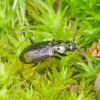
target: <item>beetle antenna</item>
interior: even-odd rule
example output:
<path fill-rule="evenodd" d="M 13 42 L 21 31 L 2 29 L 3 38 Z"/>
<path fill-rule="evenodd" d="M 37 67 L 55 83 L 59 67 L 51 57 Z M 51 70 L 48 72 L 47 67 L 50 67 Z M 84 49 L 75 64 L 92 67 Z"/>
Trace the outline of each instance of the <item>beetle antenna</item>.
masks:
<path fill-rule="evenodd" d="M 73 38 L 73 43 L 74 43 L 76 39 L 75 40 L 76 36 L 76 32 L 75 31 Z"/>
<path fill-rule="evenodd" d="M 75 32 L 73 38 L 73 42 L 74 44 L 77 32 L 77 22 L 78 18 L 77 17 L 79 16 L 76 16 L 75 25 Z"/>
<path fill-rule="evenodd" d="M 83 54 L 83 52 L 78 48 L 76 49 L 82 54 L 84 58 L 94 66 L 96 66 L 85 56 L 87 55 Z"/>

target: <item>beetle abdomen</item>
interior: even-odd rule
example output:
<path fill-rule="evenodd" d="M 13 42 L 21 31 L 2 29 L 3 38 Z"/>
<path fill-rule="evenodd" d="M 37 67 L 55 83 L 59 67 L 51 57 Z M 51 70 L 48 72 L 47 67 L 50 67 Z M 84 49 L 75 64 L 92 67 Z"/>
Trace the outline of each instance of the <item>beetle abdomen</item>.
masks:
<path fill-rule="evenodd" d="M 44 61 L 49 58 L 53 56 L 54 55 L 54 51 L 52 47 L 51 49 L 51 46 L 47 45 L 47 46 L 42 47 L 44 48 L 39 48 L 35 50 L 30 50 L 26 52 L 24 52 L 25 50 L 22 52 L 19 58 L 20 60 L 21 61 L 25 63 L 29 63 L 40 62 Z M 26 49 L 27 49 L 27 48 L 26 47 Z"/>

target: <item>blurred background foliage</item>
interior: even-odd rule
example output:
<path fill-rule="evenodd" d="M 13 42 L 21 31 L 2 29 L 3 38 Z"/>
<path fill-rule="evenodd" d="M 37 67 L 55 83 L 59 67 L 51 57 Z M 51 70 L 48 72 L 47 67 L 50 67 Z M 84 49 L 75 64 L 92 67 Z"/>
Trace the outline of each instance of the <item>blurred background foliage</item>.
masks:
<path fill-rule="evenodd" d="M 93 88 L 97 74 L 99 70 L 100 66 L 99 62 L 99 58 L 92 57 L 88 50 L 92 45 L 94 43 L 98 41 L 100 37 L 100 0 L 44 0 L 1 0 L 0 3 L 0 100 L 57 100 L 99 100 L 100 93 L 95 92 Z M 77 51 L 73 52 L 66 52 L 70 56 L 62 57 L 60 61 L 54 58 L 52 58 L 47 61 L 43 63 L 39 63 L 36 67 L 29 68 L 31 69 L 23 70 L 33 65 L 31 64 L 24 64 L 20 62 L 18 58 L 22 50 L 30 44 L 29 37 L 32 37 L 35 42 L 44 41 L 55 39 L 60 40 L 72 40 L 75 32 L 77 33 L 75 40 L 77 42 L 81 52 Z M 84 55 L 87 57 L 84 59 Z"/>

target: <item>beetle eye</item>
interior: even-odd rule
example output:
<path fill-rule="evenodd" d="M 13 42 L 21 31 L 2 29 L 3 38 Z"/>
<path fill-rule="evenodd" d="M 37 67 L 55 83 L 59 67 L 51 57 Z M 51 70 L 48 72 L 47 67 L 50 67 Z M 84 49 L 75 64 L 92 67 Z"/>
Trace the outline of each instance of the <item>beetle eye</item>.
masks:
<path fill-rule="evenodd" d="M 74 43 L 73 46 L 74 49 L 77 49 L 78 45 L 77 47 L 77 43 Z"/>

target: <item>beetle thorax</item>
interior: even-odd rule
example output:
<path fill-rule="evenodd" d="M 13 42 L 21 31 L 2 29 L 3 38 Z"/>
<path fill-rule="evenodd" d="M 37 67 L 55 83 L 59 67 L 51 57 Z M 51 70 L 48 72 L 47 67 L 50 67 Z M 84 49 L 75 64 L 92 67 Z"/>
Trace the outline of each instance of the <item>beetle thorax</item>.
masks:
<path fill-rule="evenodd" d="M 61 45 L 58 45 L 53 47 L 55 52 L 60 53 L 60 54 L 65 53 L 66 49 L 66 47 Z"/>

